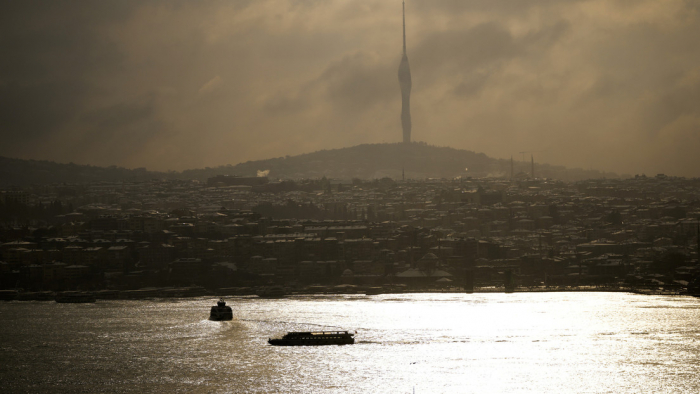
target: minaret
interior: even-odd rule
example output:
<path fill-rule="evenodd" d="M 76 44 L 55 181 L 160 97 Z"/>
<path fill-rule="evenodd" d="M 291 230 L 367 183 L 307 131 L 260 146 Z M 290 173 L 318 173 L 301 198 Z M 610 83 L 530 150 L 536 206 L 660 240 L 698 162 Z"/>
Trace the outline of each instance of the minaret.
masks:
<path fill-rule="evenodd" d="M 402 100 L 401 120 L 403 132 L 403 143 L 411 143 L 411 127 L 410 104 L 411 78 L 409 65 L 406 50 L 405 18 L 405 2 L 402 2 L 403 14 L 403 54 L 398 71 L 398 76 L 400 85 Z"/>
<path fill-rule="evenodd" d="M 513 157 L 511 154 L 510 165 L 511 169 L 511 173 L 510 178 L 513 179 L 514 175 L 514 166 Z"/>

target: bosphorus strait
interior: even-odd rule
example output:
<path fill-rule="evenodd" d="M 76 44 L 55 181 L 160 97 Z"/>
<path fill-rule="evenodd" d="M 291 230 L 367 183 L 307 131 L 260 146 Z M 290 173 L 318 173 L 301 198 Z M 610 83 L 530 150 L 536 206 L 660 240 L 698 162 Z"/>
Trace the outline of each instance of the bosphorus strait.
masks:
<path fill-rule="evenodd" d="M 281 299 L 227 298 L 234 311 L 234 321 L 216 322 L 206 320 L 213 298 L 131 301 L 99 301 L 94 304 L 57 304 L 53 302 L 0 302 L 1 372 L 3 392 L 139 392 L 342 393 L 515 393 L 696 393 L 700 387 L 698 381 L 700 345 L 700 300 L 690 297 L 645 296 L 625 293 L 577 293 L 467 294 L 420 293 L 416 294 L 297 296 Z M 267 345 L 267 339 L 288 331 L 338 329 L 357 330 L 355 345 L 314 347 L 275 347 Z"/>

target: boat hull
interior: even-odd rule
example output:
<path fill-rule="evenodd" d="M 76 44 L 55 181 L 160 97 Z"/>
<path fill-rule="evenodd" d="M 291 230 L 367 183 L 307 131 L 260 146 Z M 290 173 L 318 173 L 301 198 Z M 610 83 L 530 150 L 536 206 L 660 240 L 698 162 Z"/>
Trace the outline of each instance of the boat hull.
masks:
<path fill-rule="evenodd" d="M 268 342 L 270 345 L 277 346 L 313 346 L 336 345 L 345 345 L 354 344 L 354 338 L 349 338 L 351 339 L 337 340 L 314 339 L 312 340 L 296 340 L 274 339 L 269 339 Z"/>
<path fill-rule="evenodd" d="M 227 306 L 220 307 L 218 306 L 213 306 L 211 309 L 209 320 L 216 321 L 225 321 L 232 320 L 233 318 L 232 308 Z"/>
<path fill-rule="evenodd" d="M 269 344 L 275 346 L 312 346 L 335 345 L 345 345 L 354 344 L 354 334 L 350 333 L 347 331 L 330 331 L 326 332 L 290 332 L 281 338 L 271 339 L 267 340 Z"/>

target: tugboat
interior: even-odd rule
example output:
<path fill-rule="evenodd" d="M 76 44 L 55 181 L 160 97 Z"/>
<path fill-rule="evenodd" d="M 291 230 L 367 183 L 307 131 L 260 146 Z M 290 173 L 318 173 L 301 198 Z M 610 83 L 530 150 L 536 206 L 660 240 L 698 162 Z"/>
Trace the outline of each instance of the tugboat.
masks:
<path fill-rule="evenodd" d="M 221 321 L 232 320 L 233 318 L 232 307 L 226 306 L 226 302 L 221 298 L 217 303 L 217 305 L 211 307 L 210 315 L 209 320 L 216 321 Z"/>
<path fill-rule="evenodd" d="M 308 346 L 331 345 L 337 345 L 354 344 L 354 333 L 347 331 L 334 331 L 330 332 L 289 332 L 280 339 L 269 339 L 268 344 L 276 346 Z"/>

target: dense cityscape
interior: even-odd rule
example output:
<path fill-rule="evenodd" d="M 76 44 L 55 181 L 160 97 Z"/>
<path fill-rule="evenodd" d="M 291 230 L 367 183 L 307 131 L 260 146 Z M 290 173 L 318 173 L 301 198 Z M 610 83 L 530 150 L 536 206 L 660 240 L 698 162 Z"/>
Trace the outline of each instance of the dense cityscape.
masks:
<path fill-rule="evenodd" d="M 274 287 L 285 293 L 353 293 L 427 291 L 509 291 L 533 291 L 590 289 L 683 294 L 699 272 L 697 257 L 700 180 L 674 177 L 640 175 L 624 180 L 597 179 L 573 183 L 533 178 L 521 173 L 509 178 L 398 180 L 388 179 L 339 181 L 331 179 L 270 181 L 265 177 L 217 176 L 205 182 L 155 179 L 147 182 L 98 182 L 86 184 L 60 184 L 3 190 L 0 195 L 0 281 L 4 297 L 24 299 L 52 298 L 57 291 L 91 291 L 103 298 L 131 298 L 164 296 L 254 294 L 264 296 Z"/>

